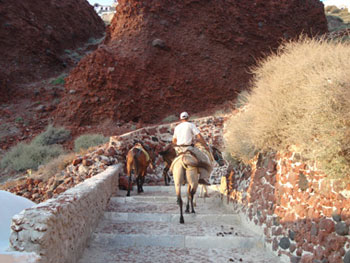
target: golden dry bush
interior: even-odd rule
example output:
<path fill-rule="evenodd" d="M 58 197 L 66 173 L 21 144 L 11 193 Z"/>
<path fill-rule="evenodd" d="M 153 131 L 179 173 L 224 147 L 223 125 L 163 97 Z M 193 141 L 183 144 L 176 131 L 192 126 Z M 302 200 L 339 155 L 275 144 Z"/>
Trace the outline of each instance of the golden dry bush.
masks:
<path fill-rule="evenodd" d="M 259 62 L 258 66 L 253 69 L 254 78 L 251 91 L 247 96 L 247 103 L 246 110 L 241 113 L 231 117 L 227 124 L 227 129 L 225 137 L 228 150 L 233 156 L 245 161 L 258 151 L 284 151 L 291 145 L 296 145 L 304 157 L 310 159 L 318 161 L 326 172 L 330 175 L 342 176 L 349 172 L 350 164 L 350 131 L 350 48 L 349 44 L 324 40 L 301 38 L 300 40 L 283 44 L 276 53 Z"/>
<path fill-rule="evenodd" d="M 46 181 L 53 176 L 58 173 L 64 170 L 67 166 L 71 164 L 76 157 L 76 153 L 68 153 L 66 154 L 62 154 L 52 160 L 46 164 L 39 167 L 38 171 L 34 173 L 31 177 L 36 179 L 40 179 L 44 181 Z"/>

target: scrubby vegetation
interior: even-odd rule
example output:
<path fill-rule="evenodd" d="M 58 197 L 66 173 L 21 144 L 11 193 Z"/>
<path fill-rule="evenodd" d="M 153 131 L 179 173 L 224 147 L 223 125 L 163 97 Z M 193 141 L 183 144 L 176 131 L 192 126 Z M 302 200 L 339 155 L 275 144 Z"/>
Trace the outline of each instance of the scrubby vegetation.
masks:
<path fill-rule="evenodd" d="M 109 138 L 99 134 L 85 134 L 87 135 L 82 135 L 77 138 L 74 142 L 74 151 L 77 152 L 81 151 L 82 150 L 108 142 Z"/>
<path fill-rule="evenodd" d="M 327 15 L 331 15 L 336 16 L 342 19 L 345 23 L 349 23 L 350 21 L 350 14 L 347 8 L 345 8 L 341 9 L 335 6 L 326 6 L 325 9 L 325 11 Z"/>
<path fill-rule="evenodd" d="M 280 47 L 277 53 L 260 62 L 258 66 L 253 70 L 254 78 L 251 92 L 246 95 L 247 107 L 243 112 L 232 117 L 228 122 L 225 137 L 228 150 L 233 157 L 245 161 L 250 160 L 257 152 L 266 151 L 282 151 L 287 150 L 291 147 L 301 153 L 304 158 L 317 161 L 328 175 L 339 177 L 349 174 L 350 164 L 350 45 L 323 40 L 318 40 L 303 38 L 296 42 L 286 43 Z"/>
<path fill-rule="evenodd" d="M 1 161 L 0 167 L 4 169 L 7 168 L 18 171 L 23 171 L 27 169 L 37 169 L 39 166 L 47 163 L 54 158 L 58 157 L 60 155 L 64 152 L 62 146 L 57 144 L 62 143 L 67 140 L 70 136 L 70 132 L 62 128 L 56 128 L 51 125 L 49 125 L 45 131 L 37 136 L 33 140 L 30 144 L 21 143 L 12 148 L 6 153 Z"/>
<path fill-rule="evenodd" d="M 47 145 L 60 144 L 66 141 L 70 138 L 70 131 L 62 127 L 55 127 L 52 125 L 48 125 L 45 131 L 34 138 L 33 143 L 41 145 Z"/>
<path fill-rule="evenodd" d="M 24 171 L 27 169 L 37 169 L 40 165 L 44 164 L 63 153 L 62 147 L 58 145 L 54 145 L 46 146 L 48 145 L 30 144 L 20 143 L 14 147 L 8 152 L 5 155 L 1 162 L 1 168 L 7 168 L 12 169 L 18 171 Z"/>
<path fill-rule="evenodd" d="M 328 23 L 328 28 L 330 32 L 341 31 L 339 30 L 349 29 L 350 27 L 350 14 L 346 8 L 344 9 L 340 9 L 335 6 L 327 6 L 325 9 L 326 16 Z"/>
<path fill-rule="evenodd" d="M 50 84 L 55 85 L 64 85 L 65 83 L 65 79 L 66 75 L 64 74 L 60 76 L 54 80 L 51 81 Z"/>
<path fill-rule="evenodd" d="M 55 158 L 49 161 L 47 164 L 40 166 L 38 170 L 33 177 L 43 179 L 41 180 L 46 181 L 53 176 L 58 173 L 64 170 L 67 166 L 71 164 L 74 159 L 76 158 L 76 154 L 74 153 L 69 153 L 65 154 L 62 154 Z"/>

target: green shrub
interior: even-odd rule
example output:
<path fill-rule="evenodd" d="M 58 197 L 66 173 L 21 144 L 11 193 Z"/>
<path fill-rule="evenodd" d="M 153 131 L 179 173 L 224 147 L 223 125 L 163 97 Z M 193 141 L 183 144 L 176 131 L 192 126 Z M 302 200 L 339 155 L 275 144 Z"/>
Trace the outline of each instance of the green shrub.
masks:
<path fill-rule="evenodd" d="M 170 115 L 165 118 L 160 122 L 164 123 L 169 123 L 174 122 L 178 120 L 178 117 L 177 116 L 173 114 L 174 115 Z"/>
<path fill-rule="evenodd" d="M 250 159 L 257 151 L 283 151 L 294 145 L 304 158 L 317 161 L 328 175 L 339 177 L 349 174 L 350 166 L 350 76 L 350 44 L 303 38 L 296 42 L 284 43 L 276 53 L 259 62 L 258 66 L 253 70 L 254 76 L 252 91 L 247 97 L 248 103 L 246 109 L 241 113 L 231 117 L 227 124 L 225 136 L 227 148 L 233 156 L 245 161 Z"/>
<path fill-rule="evenodd" d="M 247 104 L 247 100 L 248 100 L 247 98 L 249 94 L 248 91 L 244 90 L 240 92 L 237 97 L 236 100 L 235 104 L 234 104 L 236 108 L 239 108 Z"/>
<path fill-rule="evenodd" d="M 23 122 L 23 118 L 21 117 L 16 117 L 15 122 L 18 123 L 22 123 Z"/>
<path fill-rule="evenodd" d="M 47 146 L 35 144 L 28 144 L 20 143 L 12 148 L 6 153 L 1 161 L 0 165 L 2 169 L 9 168 L 18 171 L 23 171 L 27 169 L 37 169 L 40 165 L 44 164 L 63 153 L 62 147 L 58 145 L 53 145 Z"/>
<path fill-rule="evenodd" d="M 33 143 L 46 146 L 44 145 L 49 145 L 58 144 L 62 143 L 66 141 L 70 138 L 70 131 L 62 127 L 57 128 L 52 126 L 53 125 L 48 125 L 45 131 L 34 138 Z"/>
<path fill-rule="evenodd" d="M 64 85 L 65 83 L 65 77 L 63 76 L 61 76 L 57 78 L 56 79 L 51 81 L 50 84 L 55 85 Z"/>
<path fill-rule="evenodd" d="M 105 143 L 108 142 L 109 138 L 99 134 L 85 134 L 87 135 L 82 135 L 77 138 L 74 142 L 74 148 L 75 152 L 78 152 L 83 149 L 87 149 L 90 147 L 97 146 Z"/>

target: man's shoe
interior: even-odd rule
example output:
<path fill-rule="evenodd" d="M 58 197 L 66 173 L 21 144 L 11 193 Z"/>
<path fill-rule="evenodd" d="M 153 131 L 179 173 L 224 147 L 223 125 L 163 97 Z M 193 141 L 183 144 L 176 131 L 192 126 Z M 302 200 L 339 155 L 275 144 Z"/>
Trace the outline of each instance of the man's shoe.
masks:
<path fill-rule="evenodd" d="M 198 183 L 201 184 L 206 185 L 210 185 L 210 183 L 206 181 L 207 180 L 200 178 L 202 179 L 199 179 Z"/>

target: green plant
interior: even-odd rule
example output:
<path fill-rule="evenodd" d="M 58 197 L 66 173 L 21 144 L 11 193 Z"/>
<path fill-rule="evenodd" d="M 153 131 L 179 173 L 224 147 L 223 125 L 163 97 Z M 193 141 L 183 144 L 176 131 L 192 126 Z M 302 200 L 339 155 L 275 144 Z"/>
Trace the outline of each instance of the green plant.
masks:
<path fill-rule="evenodd" d="M 245 90 L 244 90 L 242 91 L 238 94 L 238 95 L 236 99 L 235 106 L 237 108 L 239 108 L 247 104 L 248 99 L 247 98 L 249 94 L 249 92 Z"/>
<path fill-rule="evenodd" d="M 295 145 L 304 158 L 318 162 L 323 170 L 329 175 L 339 178 L 349 175 L 350 166 L 350 75 L 348 71 L 350 64 L 350 45 L 339 42 L 333 42 L 322 39 L 318 40 L 305 38 L 301 38 L 299 41 L 284 43 L 276 53 L 259 62 L 258 66 L 252 70 L 254 75 L 252 91 L 247 97 L 247 107 L 245 111 L 231 117 L 227 124 L 225 136 L 227 148 L 233 156 L 242 160 L 248 160 L 259 151 L 284 151 Z"/>
<path fill-rule="evenodd" d="M 60 76 L 54 80 L 51 81 L 50 84 L 55 85 L 64 85 L 65 83 L 65 76 Z"/>
<path fill-rule="evenodd" d="M 57 145 L 43 146 L 44 145 L 30 144 L 20 143 L 9 150 L 4 156 L 0 163 L 0 167 L 4 169 L 7 168 L 12 169 L 18 171 L 23 171 L 27 169 L 37 169 L 40 165 L 44 164 L 63 153 L 63 150 L 61 146 Z"/>
<path fill-rule="evenodd" d="M 83 149 L 87 149 L 90 147 L 91 147 L 103 144 L 107 142 L 108 142 L 109 138 L 99 134 L 85 134 L 87 135 L 82 135 L 77 138 L 74 142 L 74 151 L 77 152 L 78 152 Z"/>
<path fill-rule="evenodd" d="M 169 123 L 174 122 L 178 120 L 178 117 L 177 116 L 173 114 L 174 115 L 170 115 L 165 118 L 160 122 L 164 123 Z"/>
<path fill-rule="evenodd" d="M 58 144 L 62 143 L 66 141 L 70 138 L 70 131 L 62 127 L 57 128 L 51 125 L 48 125 L 45 131 L 34 138 L 33 142 L 34 144 L 43 145 L 49 145 Z"/>
<path fill-rule="evenodd" d="M 16 117 L 15 120 L 16 123 L 22 123 L 23 122 L 23 118 L 21 117 Z"/>

